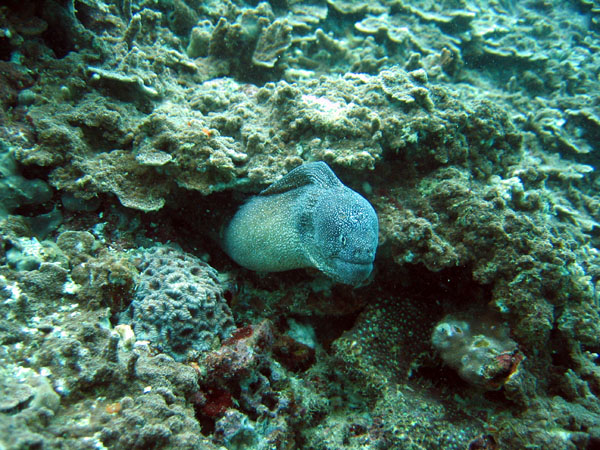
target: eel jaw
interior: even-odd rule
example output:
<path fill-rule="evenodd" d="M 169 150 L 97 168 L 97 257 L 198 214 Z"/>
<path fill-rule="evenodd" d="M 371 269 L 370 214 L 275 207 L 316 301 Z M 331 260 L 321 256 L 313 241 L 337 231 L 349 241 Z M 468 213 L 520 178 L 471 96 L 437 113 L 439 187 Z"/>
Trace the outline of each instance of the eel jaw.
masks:
<path fill-rule="evenodd" d="M 360 285 L 362 283 L 368 278 L 372 271 L 373 267 L 373 261 L 363 262 L 348 261 L 337 258 L 331 258 L 327 263 L 327 267 L 319 268 L 321 270 L 332 279 L 341 283 L 356 286 Z"/>

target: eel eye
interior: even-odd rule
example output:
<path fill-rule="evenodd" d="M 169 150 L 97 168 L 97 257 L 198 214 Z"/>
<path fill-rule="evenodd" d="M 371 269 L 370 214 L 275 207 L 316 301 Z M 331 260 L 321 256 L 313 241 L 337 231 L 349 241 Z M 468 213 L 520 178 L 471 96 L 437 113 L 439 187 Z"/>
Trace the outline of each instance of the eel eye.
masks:
<path fill-rule="evenodd" d="M 347 239 L 345 235 L 340 235 L 339 239 L 341 244 L 343 245 L 341 246 L 345 246 L 347 241 Z"/>

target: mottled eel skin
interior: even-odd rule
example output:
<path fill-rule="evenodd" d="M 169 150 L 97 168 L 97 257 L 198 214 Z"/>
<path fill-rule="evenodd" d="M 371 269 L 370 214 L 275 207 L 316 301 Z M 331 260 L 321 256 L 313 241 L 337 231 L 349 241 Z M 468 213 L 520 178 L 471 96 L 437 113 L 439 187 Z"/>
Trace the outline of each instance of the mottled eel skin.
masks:
<path fill-rule="evenodd" d="M 338 282 L 353 285 L 360 285 L 371 273 L 378 240 L 378 219 L 375 211 L 368 201 L 359 194 L 342 184 L 325 162 L 312 162 L 296 168 L 246 203 L 240 208 L 225 229 L 223 243 L 226 253 L 241 266 L 257 271 L 273 272 L 301 268 L 315 267 Z"/>

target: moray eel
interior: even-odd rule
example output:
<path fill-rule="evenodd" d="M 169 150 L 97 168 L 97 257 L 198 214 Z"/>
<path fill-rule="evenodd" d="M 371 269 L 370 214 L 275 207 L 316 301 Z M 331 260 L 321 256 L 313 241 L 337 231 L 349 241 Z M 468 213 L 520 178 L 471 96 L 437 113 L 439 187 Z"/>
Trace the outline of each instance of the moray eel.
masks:
<path fill-rule="evenodd" d="M 318 269 L 337 282 L 357 286 L 366 280 L 372 270 L 378 239 L 378 220 L 375 210 L 364 197 L 342 184 L 325 162 L 312 162 L 298 167 L 241 206 L 224 230 L 223 247 L 226 253 L 241 266 L 255 271 L 274 272 L 313 267 Z"/>

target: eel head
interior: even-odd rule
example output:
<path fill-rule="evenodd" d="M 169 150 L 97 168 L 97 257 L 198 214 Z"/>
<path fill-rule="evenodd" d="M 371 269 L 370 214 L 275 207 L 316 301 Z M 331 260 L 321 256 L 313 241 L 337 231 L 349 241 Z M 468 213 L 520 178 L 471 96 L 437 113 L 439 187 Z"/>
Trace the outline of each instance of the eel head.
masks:
<path fill-rule="evenodd" d="M 378 239 L 378 219 L 375 211 L 368 201 L 357 193 L 342 185 L 341 188 L 327 190 L 327 195 L 320 195 L 312 210 L 313 220 L 311 244 L 307 251 L 317 268 L 338 282 L 357 286 L 366 280 L 372 271 Z"/>

